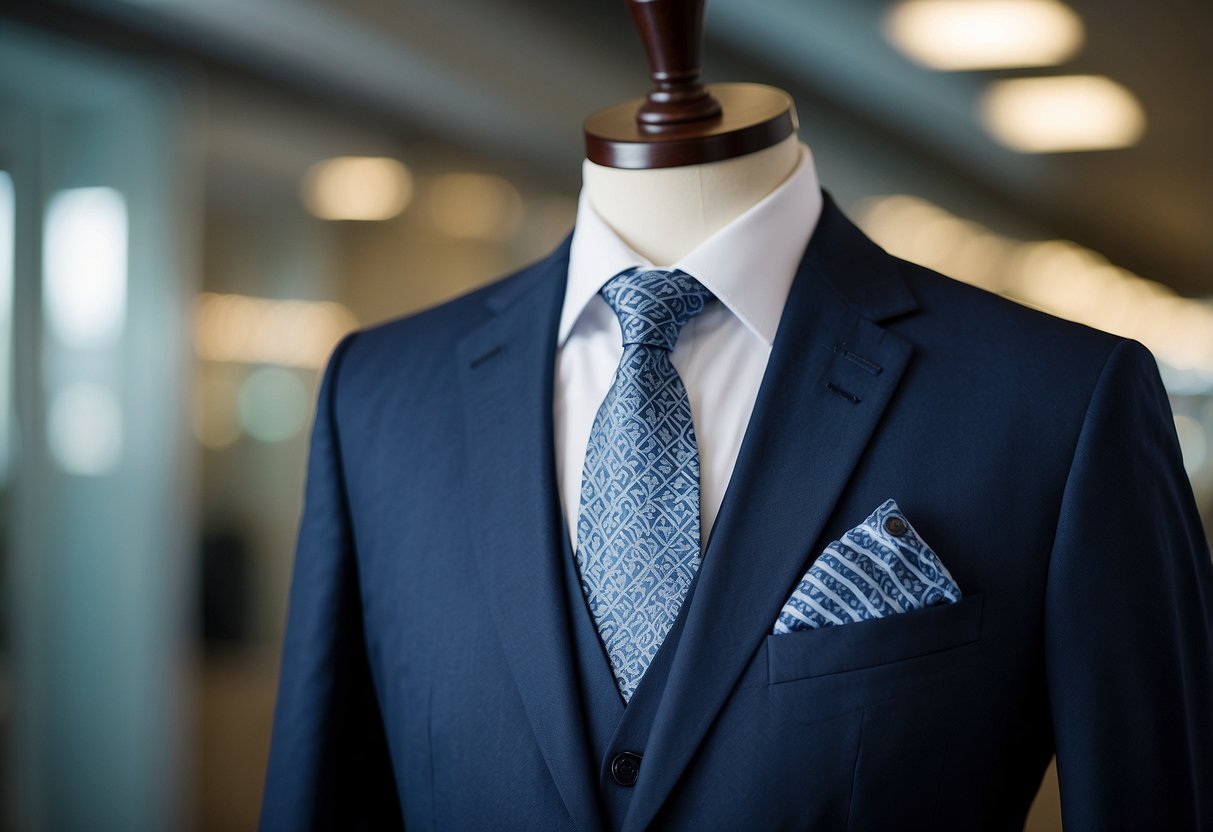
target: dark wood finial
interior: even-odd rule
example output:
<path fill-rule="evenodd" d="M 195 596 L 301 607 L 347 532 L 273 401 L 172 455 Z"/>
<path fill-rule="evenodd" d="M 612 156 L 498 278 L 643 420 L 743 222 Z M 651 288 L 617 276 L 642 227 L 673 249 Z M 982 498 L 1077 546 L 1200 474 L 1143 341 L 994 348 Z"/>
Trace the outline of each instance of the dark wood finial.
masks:
<path fill-rule="evenodd" d="M 704 5 L 704 0 L 628 0 L 627 4 L 645 47 L 654 88 L 639 109 L 636 117 L 643 124 L 660 126 L 717 118 L 721 113 L 721 106 L 700 83 L 701 71 L 700 61 Z"/>
<path fill-rule="evenodd" d="M 700 58 L 705 0 L 625 0 L 647 51 L 654 88 L 646 98 L 630 100 L 593 114 L 585 123 L 586 153 L 590 162 L 615 168 L 644 169 L 699 164 L 727 159 L 766 149 L 793 134 L 798 127 L 792 99 L 780 89 L 754 84 L 701 85 Z"/>

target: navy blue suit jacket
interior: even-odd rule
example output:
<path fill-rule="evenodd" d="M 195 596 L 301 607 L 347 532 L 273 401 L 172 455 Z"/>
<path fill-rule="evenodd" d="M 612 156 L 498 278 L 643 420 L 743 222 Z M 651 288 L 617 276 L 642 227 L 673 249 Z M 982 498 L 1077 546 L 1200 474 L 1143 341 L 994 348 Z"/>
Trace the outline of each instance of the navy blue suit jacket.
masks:
<path fill-rule="evenodd" d="M 1213 569 L 1155 362 L 1142 345 L 1048 316 L 886 255 L 828 202 L 793 284 L 750 424 L 690 601 L 624 825 L 624 829 L 1019 829 L 1051 755 L 1057 753 L 1066 830 L 1213 828 Z M 324 377 L 316 416 L 262 818 L 263 829 L 602 829 L 599 761 L 591 759 L 573 664 L 552 441 L 553 357 L 567 267 L 568 241 L 548 258 L 500 282 L 421 314 L 351 335 L 338 347 Z M 892 496 L 953 574 L 965 596 L 958 604 L 855 624 L 771 637 L 777 614 L 816 554 Z"/>

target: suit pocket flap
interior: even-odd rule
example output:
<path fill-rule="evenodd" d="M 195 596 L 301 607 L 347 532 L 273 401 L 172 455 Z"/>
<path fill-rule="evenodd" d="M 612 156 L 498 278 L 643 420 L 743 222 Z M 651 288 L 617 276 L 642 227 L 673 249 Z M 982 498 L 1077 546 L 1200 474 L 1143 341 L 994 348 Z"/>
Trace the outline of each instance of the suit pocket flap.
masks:
<path fill-rule="evenodd" d="M 887 664 L 954 648 L 976 641 L 980 636 L 982 620 L 982 595 L 963 596 L 958 602 L 893 615 L 883 618 L 785 634 L 767 636 L 769 682 L 773 684 Z"/>

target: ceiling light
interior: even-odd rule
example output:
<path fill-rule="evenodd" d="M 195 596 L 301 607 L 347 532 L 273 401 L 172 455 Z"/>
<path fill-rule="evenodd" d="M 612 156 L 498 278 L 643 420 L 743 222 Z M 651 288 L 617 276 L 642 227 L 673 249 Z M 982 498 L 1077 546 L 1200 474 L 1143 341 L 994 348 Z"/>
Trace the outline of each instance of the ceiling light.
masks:
<path fill-rule="evenodd" d="M 397 160 L 378 157 L 338 157 L 323 161 L 313 166 L 305 176 L 302 187 L 303 200 L 309 211 L 321 219 L 375 221 L 387 220 L 401 213 L 411 200 L 413 193 L 412 179 L 408 169 Z"/>
<path fill-rule="evenodd" d="M 1109 263 L 1106 258 L 1075 243 L 1062 240 L 1023 242 L 1000 235 L 974 221 L 962 219 L 923 199 L 905 194 L 869 198 L 856 207 L 859 221 L 876 242 L 891 253 L 1002 294 L 1024 304 L 1144 343 L 1163 364 L 1186 377 L 1167 373 L 1168 388 L 1203 394 L 1213 389 L 1213 304 L 1179 296 L 1174 290 Z"/>
<path fill-rule="evenodd" d="M 990 86 L 982 100 L 982 118 L 987 131 L 1005 146 L 1023 153 L 1039 153 L 1122 148 L 1135 144 L 1144 133 L 1146 121 L 1144 111 L 1134 95 L 1116 82 L 1101 76 L 1062 76 L 999 81 Z"/>
<path fill-rule="evenodd" d="M 517 189 L 508 181 L 498 176 L 468 173 L 453 173 L 442 176 L 433 183 L 428 198 L 429 214 L 439 229 L 454 238 L 504 241 L 513 236 L 520 228 L 525 210 L 523 201 Z"/>
<path fill-rule="evenodd" d="M 195 321 L 195 352 L 203 360 L 238 363 L 259 363 L 318 369 L 323 367 L 331 351 L 342 336 L 357 326 L 356 318 L 346 307 L 331 301 L 275 300 L 231 294 L 203 293 L 199 299 Z"/>
<path fill-rule="evenodd" d="M 1057 65 L 1072 57 L 1081 46 L 1084 34 L 1082 21 L 1070 8 L 1055 0 L 906 0 L 893 7 L 886 20 L 886 36 L 901 52 L 918 63 L 937 70 L 966 70 Z"/>

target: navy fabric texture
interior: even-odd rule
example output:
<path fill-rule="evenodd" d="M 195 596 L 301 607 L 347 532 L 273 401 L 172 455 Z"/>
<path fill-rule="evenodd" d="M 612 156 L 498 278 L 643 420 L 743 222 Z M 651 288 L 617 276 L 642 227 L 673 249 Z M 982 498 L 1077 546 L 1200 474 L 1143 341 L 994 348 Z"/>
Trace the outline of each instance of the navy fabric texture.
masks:
<path fill-rule="evenodd" d="M 608 659 L 580 641 L 589 615 L 569 586 L 571 568 L 556 487 L 552 432 L 552 371 L 569 245 L 506 280 L 421 314 L 354 334 L 339 347 L 326 373 L 316 416 L 261 822 L 263 830 L 358 829 L 1020 829 L 1049 758 L 1056 751 L 1066 831 L 1211 828 L 1213 819 L 1213 565 L 1182 464 L 1167 398 L 1152 357 L 1141 344 L 1061 321 L 895 259 L 871 243 L 828 201 L 793 284 L 733 477 L 686 602 L 625 713 L 614 746 L 598 683 L 609 684 Z M 958 601 L 829 627 L 771 634 L 781 610 L 819 554 L 892 496 L 964 592 Z M 622 786 L 608 775 L 611 755 L 625 749 L 640 756 L 636 783 Z"/>

